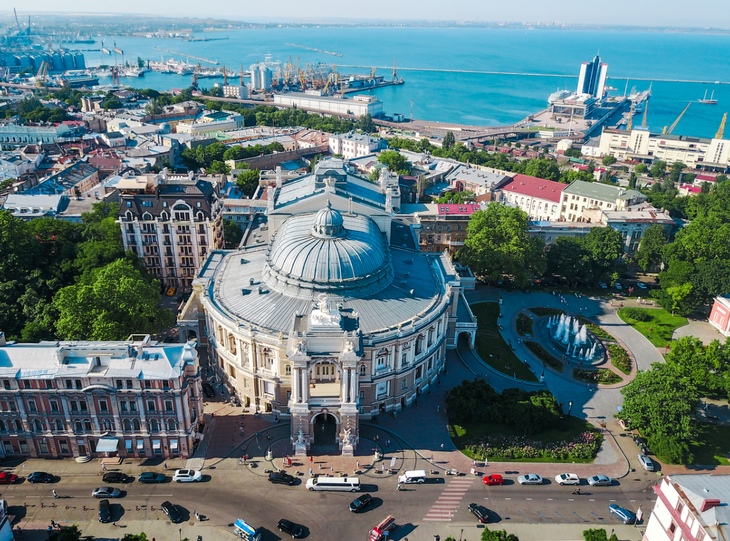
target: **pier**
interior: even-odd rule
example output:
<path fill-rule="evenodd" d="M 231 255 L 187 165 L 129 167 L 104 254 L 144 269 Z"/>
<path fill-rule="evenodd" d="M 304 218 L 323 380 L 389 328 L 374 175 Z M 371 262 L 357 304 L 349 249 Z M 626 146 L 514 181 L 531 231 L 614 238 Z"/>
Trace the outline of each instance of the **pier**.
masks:
<path fill-rule="evenodd" d="M 334 56 L 342 57 L 345 55 L 337 53 L 324 50 L 320 50 L 320 49 L 303 46 L 291 43 L 284 43 L 287 45 L 304 49 L 331 55 Z"/>
<path fill-rule="evenodd" d="M 172 54 L 194 59 L 215 65 L 218 65 L 218 62 L 200 57 L 195 56 L 177 52 L 161 48 L 154 46 L 155 49 Z"/>

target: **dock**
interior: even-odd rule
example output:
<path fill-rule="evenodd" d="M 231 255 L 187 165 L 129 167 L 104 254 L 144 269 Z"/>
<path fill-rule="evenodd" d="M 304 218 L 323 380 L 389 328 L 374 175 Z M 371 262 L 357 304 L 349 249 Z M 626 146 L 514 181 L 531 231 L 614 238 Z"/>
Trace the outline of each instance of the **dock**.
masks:
<path fill-rule="evenodd" d="M 182 53 L 169 50 L 154 46 L 155 49 L 172 54 L 189 58 L 216 65 L 220 64 L 218 62 L 200 57 L 195 56 Z"/>
<path fill-rule="evenodd" d="M 287 45 L 304 49 L 331 55 L 333 56 L 342 57 L 345 55 L 337 53 L 336 52 L 332 52 L 315 48 L 308 47 L 291 43 L 284 43 Z"/>

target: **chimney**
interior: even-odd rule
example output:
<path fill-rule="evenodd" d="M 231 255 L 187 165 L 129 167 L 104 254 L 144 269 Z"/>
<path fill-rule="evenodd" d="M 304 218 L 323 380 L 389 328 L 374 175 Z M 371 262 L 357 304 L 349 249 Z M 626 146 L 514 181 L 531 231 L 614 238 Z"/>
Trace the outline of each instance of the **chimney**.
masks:
<path fill-rule="evenodd" d="M 703 512 L 713 507 L 722 505 L 719 499 L 706 499 L 702 501 L 702 505 L 700 511 Z"/>

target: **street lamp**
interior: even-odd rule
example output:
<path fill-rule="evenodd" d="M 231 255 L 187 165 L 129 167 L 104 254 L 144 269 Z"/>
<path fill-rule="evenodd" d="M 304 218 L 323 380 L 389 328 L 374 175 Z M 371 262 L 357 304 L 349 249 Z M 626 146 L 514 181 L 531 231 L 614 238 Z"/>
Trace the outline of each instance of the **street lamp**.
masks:
<path fill-rule="evenodd" d="M 571 414 L 572 409 L 573 405 L 573 401 L 569 401 L 569 405 L 568 414 L 566 415 L 570 416 Z"/>
<path fill-rule="evenodd" d="M 179 530 L 179 540 L 181 541 L 181 527 Z"/>

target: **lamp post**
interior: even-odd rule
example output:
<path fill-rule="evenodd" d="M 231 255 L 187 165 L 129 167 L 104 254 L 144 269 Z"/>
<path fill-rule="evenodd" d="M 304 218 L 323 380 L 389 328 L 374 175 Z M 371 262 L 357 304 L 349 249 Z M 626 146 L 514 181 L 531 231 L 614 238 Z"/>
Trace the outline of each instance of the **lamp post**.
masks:
<path fill-rule="evenodd" d="M 571 414 L 572 409 L 573 405 L 573 401 L 569 401 L 569 405 L 568 414 L 566 415 L 570 416 Z"/>

